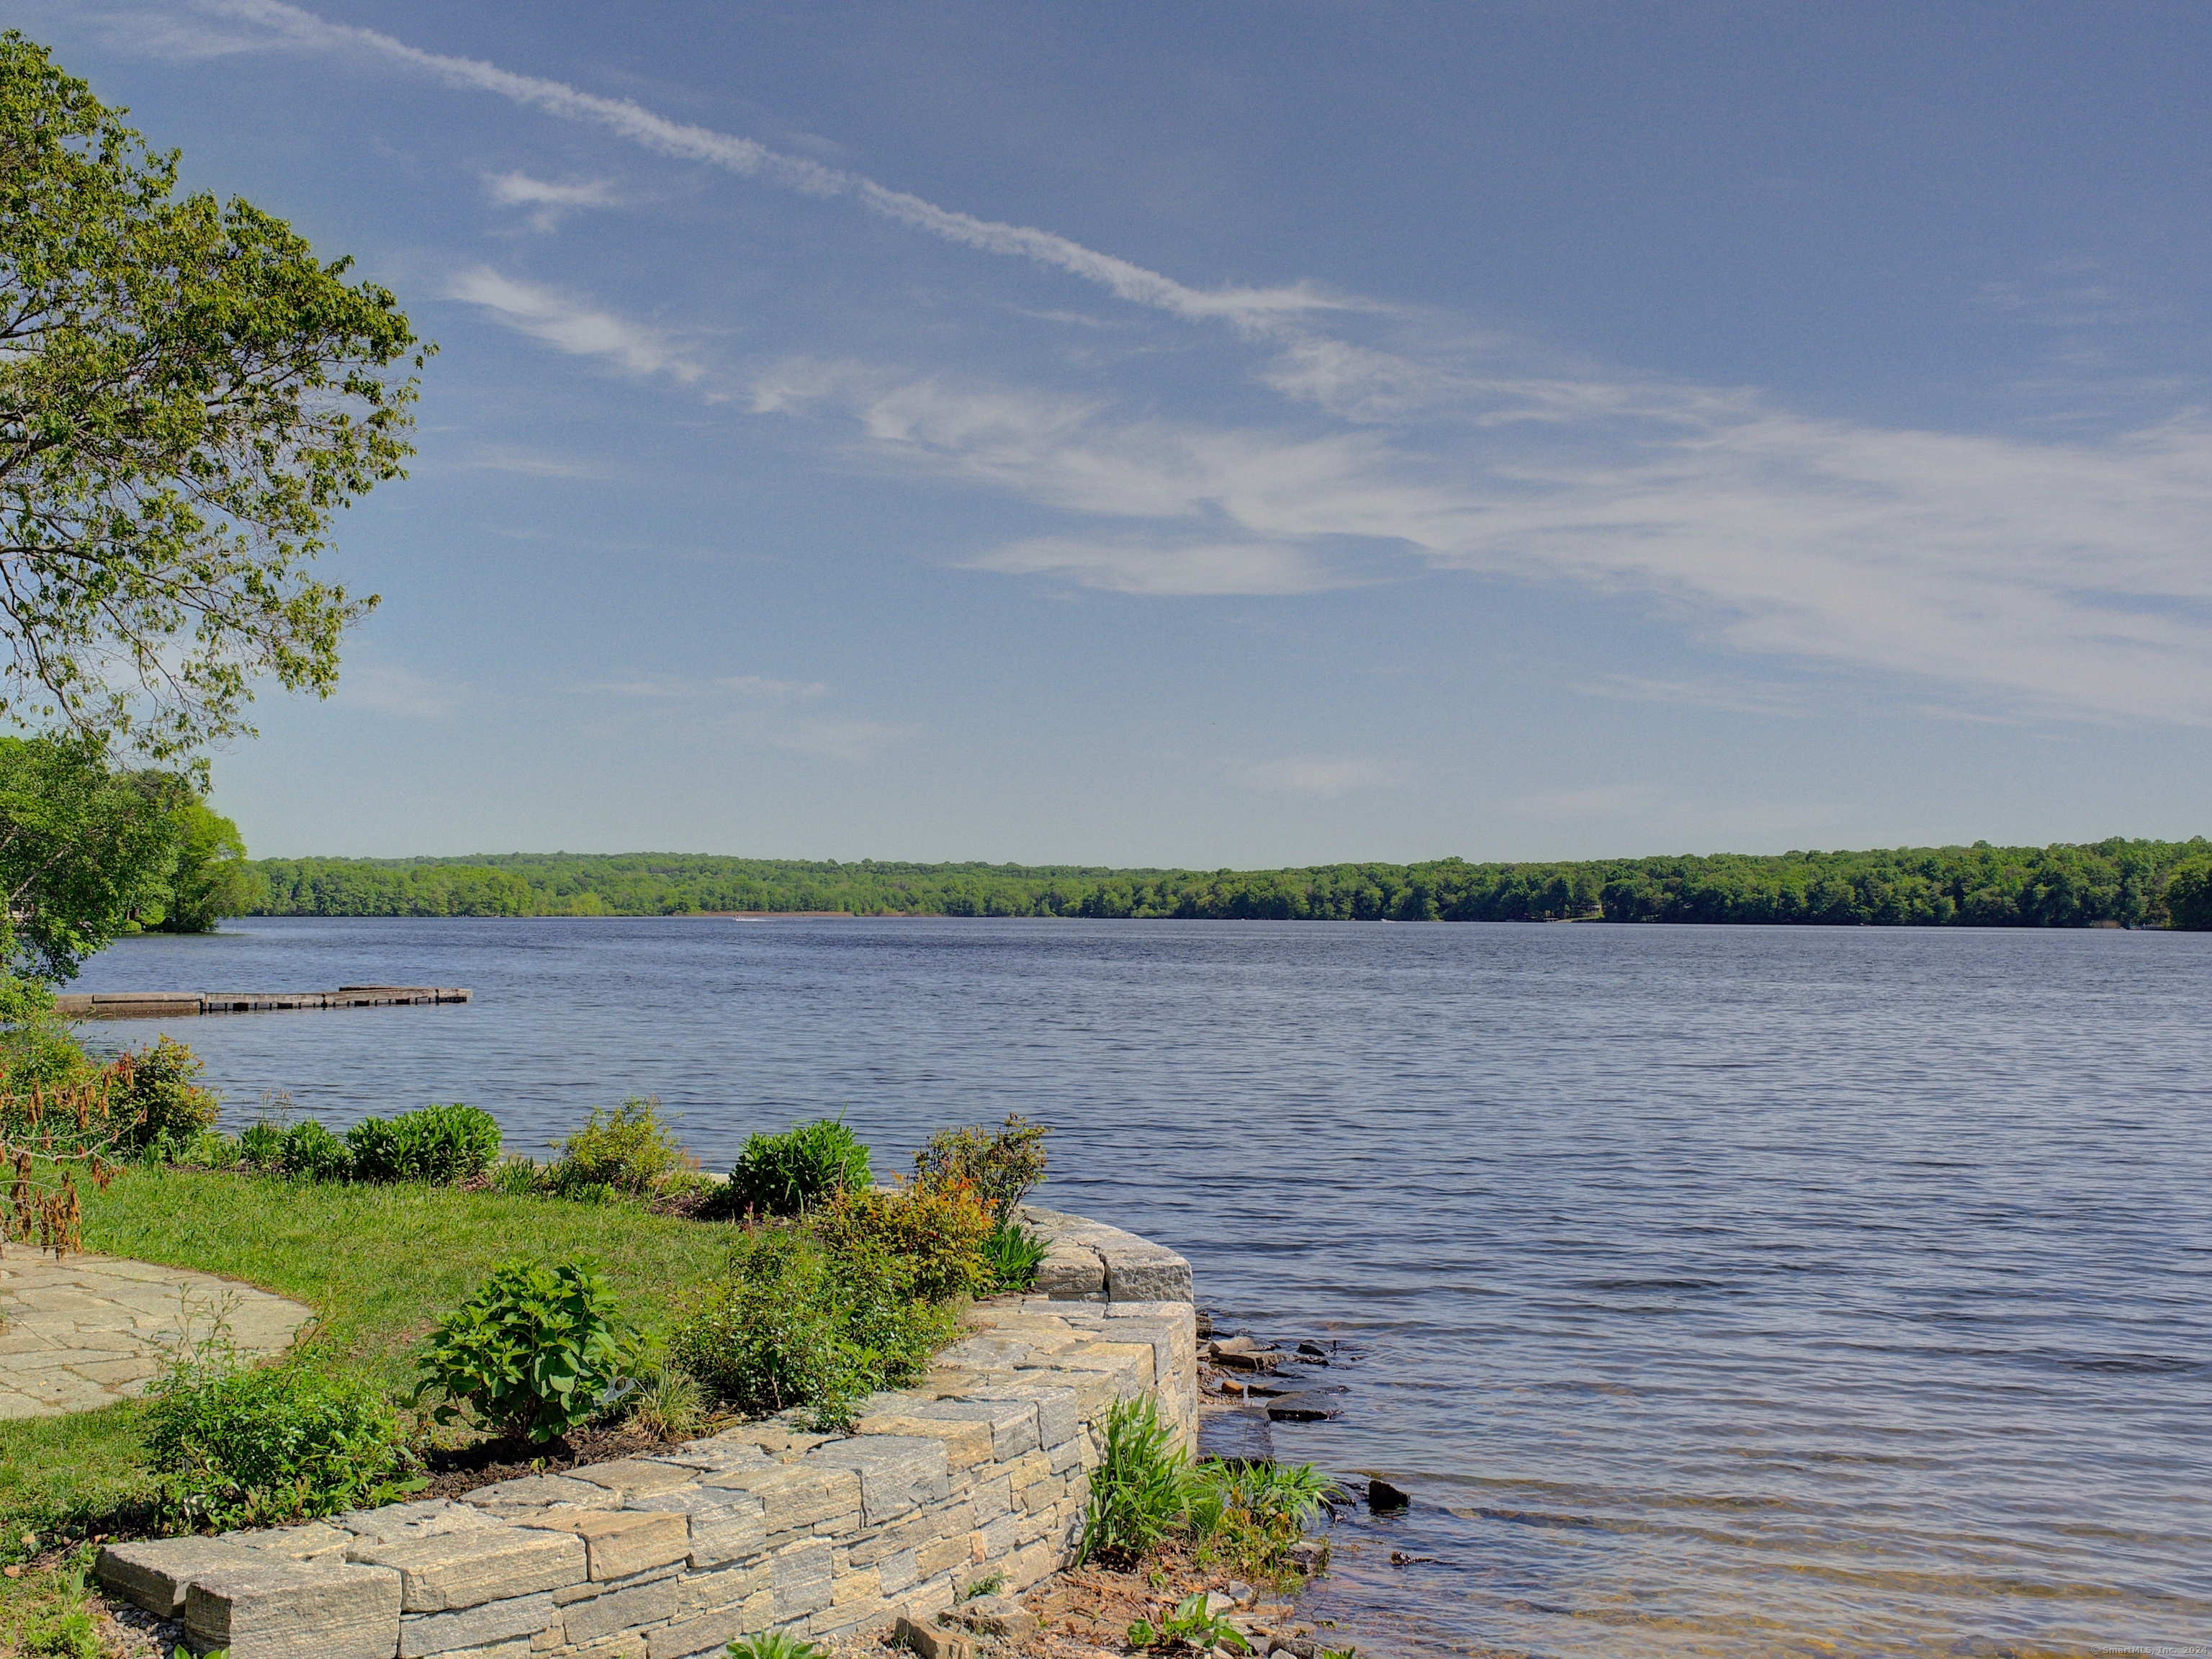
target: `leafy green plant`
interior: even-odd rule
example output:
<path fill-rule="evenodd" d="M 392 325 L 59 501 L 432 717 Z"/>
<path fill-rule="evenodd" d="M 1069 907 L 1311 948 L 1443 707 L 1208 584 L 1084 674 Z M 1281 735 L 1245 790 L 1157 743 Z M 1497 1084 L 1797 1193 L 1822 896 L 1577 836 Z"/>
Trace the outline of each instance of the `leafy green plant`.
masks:
<path fill-rule="evenodd" d="M 607 1278 L 586 1264 L 574 1261 L 556 1267 L 512 1260 L 498 1266 L 464 1304 L 440 1320 L 420 1364 L 421 1379 L 410 1404 L 434 1395 L 442 1398 L 432 1414 L 441 1425 L 455 1421 L 464 1408 L 502 1435 L 544 1444 L 585 1424 L 620 1397 L 628 1345 L 616 1322 L 615 1296 Z"/>
<path fill-rule="evenodd" d="M 1158 1626 L 1144 1617 L 1133 1621 L 1127 1631 L 1129 1646 L 1139 1649 L 1185 1647 L 1201 1651 L 1221 1648 L 1237 1654 L 1252 1652 L 1248 1639 L 1224 1616 L 1213 1615 L 1208 1610 L 1206 1593 L 1200 1591 L 1186 1597 Z"/>
<path fill-rule="evenodd" d="M 509 1155 L 490 1170 L 489 1184 L 492 1190 L 515 1196 L 542 1195 L 550 1190 L 547 1170 L 526 1157 Z"/>
<path fill-rule="evenodd" d="M 1002 1571 L 994 1571 L 969 1582 L 960 1592 L 958 1599 L 963 1601 L 998 1595 L 1006 1586 L 1006 1575 Z"/>
<path fill-rule="evenodd" d="M 783 1632 L 771 1632 L 739 1638 L 731 1643 L 726 1650 L 728 1659 L 828 1659 L 823 1650 L 814 1644 Z"/>
<path fill-rule="evenodd" d="M 996 1291 L 1024 1293 L 1032 1288 L 1040 1268 L 1049 1253 L 1049 1241 L 1012 1221 L 997 1226 L 984 1242 L 983 1255 Z"/>
<path fill-rule="evenodd" d="M 10 1632 L 0 1632 L 0 1650 L 30 1659 L 106 1659 L 107 1650 L 87 1601 L 86 1587 L 89 1575 L 90 1551 L 81 1552 L 33 1603 Z"/>
<path fill-rule="evenodd" d="M 195 1341 L 179 1343 L 149 1389 L 144 1443 L 159 1480 L 161 1508 L 188 1527 L 262 1527 L 374 1505 L 425 1484 L 406 1474 L 410 1453 L 398 1418 L 383 1391 L 357 1372 L 300 1363 L 255 1370 L 240 1360 L 220 1315 L 212 1330 Z"/>
<path fill-rule="evenodd" d="M 1016 1114 L 1010 1114 L 998 1130 L 987 1132 L 979 1125 L 939 1131 L 915 1156 L 915 1182 L 923 1186 L 963 1182 L 973 1187 L 997 1224 L 1005 1226 L 1026 1194 L 1046 1177 L 1047 1157 L 1042 1142 L 1050 1129 Z"/>
<path fill-rule="evenodd" d="M 284 1136 L 283 1130 L 269 1122 L 256 1122 L 246 1127 L 239 1136 L 240 1150 L 244 1161 L 257 1170 L 267 1169 L 282 1162 Z"/>
<path fill-rule="evenodd" d="M 869 1149 L 859 1141 L 839 1118 L 799 1124 L 781 1134 L 751 1134 L 733 1167 L 726 1202 L 740 1212 L 750 1210 L 772 1215 L 793 1215 L 842 1188 L 869 1187 L 872 1181 Z"/>
<path fill-rule="evenodd" d="M 218 1111 L 217 1097 L 195 1083 L 204 1065 L 188 1046 L 163 1036 L 151 1048 L 129 1055 L 130 1064 L 120 1072 L 120 1085 L 110 1100 L 112 1111 L 128 1126 L 125 1145 L 132 1150 L 159 1141 L 187 1146 L 214 1125 Z"/>
<path fill-rule="evenodd" d="M 970 1188 L 963 1184 L 927 1188 L 913 1186 L 894 1192 L 850 1187 L 838 1190 L 806 1216 L 805 1229 L 842 1261 L 884 1255 L 897 1259 L 910 1273 L 910 1295 L 928 1302 L 974 1295 L 990 1290 L 994 1279 L 983 1250 L 992 1224 Z"/>
<path fill-rule="evenodd" d="M 704 1395 L 697 1382 L 678 1366 L 663 1362 L 639 1380 L 637 1388 L 623 1403 L 629 1422 L 664 1440 L 682 1440 L 696 1434 L 706 1419 Z"/>
<path fill-rule="evenodd" d="M 155 1143 L 156 1146 L 174 1146 L 173 1161 L 183 1164 L 215 1169 L 232 1169 L 240 1162 L 240 1148 L 238 1139 L 213 1129 L 201 1129 L 178 1144 L 166 1139 Z"/>
<path fill-rule="evenodd" d="M 389 1119 L 365 1118 L 349 1129 L 346 1140 L 352 1157 L 354 1178 L 372 1182 L 417 1181 L 436 1185 L 458 1184 L 483 1176 L 498 1157 L 501 1136 L 495 1120 L 479 1109 L 457 1103 L 431 1105 Z"/>
<path fill-rule="evenodd" d="M 1283 1577 L 1287 1569 L 1289 1550 L 1303 1539 L 1306 1526 L 1319 1513 L 1330 1483 L 1310 1464 L 1292 1467 L 1273 1463 L 1240 1465 L 1207 1462 L 1193 1473 L 1187 1497 L 1188 1528 L 1212 1553 L 1228 1556 L 1242 1568 L 1262 1577 Z"/>
<path fill-rule="evenodd" d="M 283 1133 L 280 1158 L 286 1171 L 295 1177 L 317 1182 L 347 1180 L 353 1171 L 353 1155 L 348 1145 L 316 1120 L 309 1119 L 290 1125 Z"/>
<path fill-rule="evenodd" d="M 562 1142 L 563 1156 L 550 1170 L 551 1189 L 565 1198 L 581 1188 L 643 1199 L 696 1181 L 696 1162 L 681 1147 L 661 1114 L 657 1097 L 632 1097 L 613 1110 L 593 1109 L 587 1124 Z"/>
<path fill-rule="evenodd" d="M 1096 1554 L 1130 1560 L 1140 1556 L 1167 1537 L 1184 1512 L 1191 1477 L 1187 1455 L 1178 1443 L 1176 1427 L 1161 1420 L 1155 1401 L 1148 1397 L 1115 1401 L 1108 1410 L 1101 1463 L 1091 1474 L 1090 1498 L 1078 1559 L 1079 1563 Z"/>
<path fill-rule="evenodd" d="M 876 1246 L 835 1255 L 806 1231 L 787 1224 L 749 1227 L 733 1245 L 727 1275 L 684 1311 L 670 1341 L 670 1357 L 716 1396 L 744 1410 L 771 1412 L 806 1406 L 823 1429 L 849 1427 L 854 1403 L 875 1390 L 910 1381 L 925 1372 L 931 1353 L 955 1332 L 950 1310 L 912 1297 L 912 1267 Z"/>

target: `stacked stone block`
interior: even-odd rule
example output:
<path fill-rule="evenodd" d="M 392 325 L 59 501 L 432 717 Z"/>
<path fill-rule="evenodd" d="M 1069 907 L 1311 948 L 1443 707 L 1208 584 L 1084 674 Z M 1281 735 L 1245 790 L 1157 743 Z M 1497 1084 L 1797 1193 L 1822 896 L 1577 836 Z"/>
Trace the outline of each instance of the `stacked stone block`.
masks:
<path fill-rule="evenodd" d="M 733 1638 L 771 1629 L 824 1638 L 933 1614 L 986 1575 L 1020 1591 L 1068 1563 L 1078 1539 L 1108 1409 L 1115 1401 L 1150 1395 L 1194 1445 L 1197 1424 L 1194 1322 L 1185 1266 L 1181 1300 L 1110 1299 L 1109 1290 L 981 1303 L 922 1387 L 870 1398 L 851 1436 L 816 1435 L 781 1418 L 747 1425 L 655 1455 L 484 1486 L 455 1499 L 399 1504 L 291 1529 L 111 1546 L 97 1567 L 106 1589 L 164 1617 L 183 1619 L 186 1646 L 246 1659 L 676 1659 L 720 1652 Z"/>

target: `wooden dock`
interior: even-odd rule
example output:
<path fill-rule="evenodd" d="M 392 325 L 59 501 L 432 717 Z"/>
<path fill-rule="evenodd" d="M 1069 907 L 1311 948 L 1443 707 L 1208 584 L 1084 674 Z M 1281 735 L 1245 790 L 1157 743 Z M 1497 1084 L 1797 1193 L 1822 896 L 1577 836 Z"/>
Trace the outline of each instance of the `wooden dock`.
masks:
<path fill-rule="evenodd" d="M 72 1018 L 173 1018 L 262 1012 L 463 1003 L 472 1000 L 469 988 L 391 986 L 346 986 L 331 992 L 285 993 L 216 993 L 149 992 L 69 994 L 55 997 L 56 1012 Z"/>

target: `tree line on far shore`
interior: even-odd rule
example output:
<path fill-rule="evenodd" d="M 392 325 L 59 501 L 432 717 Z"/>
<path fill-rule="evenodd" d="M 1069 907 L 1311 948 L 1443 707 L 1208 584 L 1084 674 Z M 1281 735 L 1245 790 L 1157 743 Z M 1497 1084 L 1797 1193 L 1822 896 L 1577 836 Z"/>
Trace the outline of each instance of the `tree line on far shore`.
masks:
<path fill-rule="evenodd" d="M 842 912 L 857 915 L 1126 919 L 1686 922 L 1692 923 L 2212 928 L 2212 845 L 2200 837 L 2183 842 L 2124 839 L 2039 848 L 1968 847 L 1480 865 L 1455 858 L 1409 865 L 1365 863 L 1253 872 L 760 860 L 681 854 L 495 854 L 442 860 L 267 859 L 252 863 L 256 914 L 320 916 L 663 915 L 708 912 Z"/>

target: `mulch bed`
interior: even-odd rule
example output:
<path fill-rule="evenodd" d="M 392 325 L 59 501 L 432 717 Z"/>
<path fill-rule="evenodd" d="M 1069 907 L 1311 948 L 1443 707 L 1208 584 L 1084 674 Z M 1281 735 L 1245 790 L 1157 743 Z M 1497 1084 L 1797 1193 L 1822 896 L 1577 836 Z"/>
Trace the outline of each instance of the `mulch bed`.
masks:
<path fill-rule="evenodd" d="M 680 1443 L 627 1423 L 605 1428 L 579 1430 L 562 1438 L 536 1446 L 510 1439 L 490 1439 L 431 1452 L 426 1459 L 430 1484 L 417 1498 L 453 1498 L 485 1486 L 538 1474 L 558 1474 L 587 1465 L 651 1455 Z M 710 1434 L 738 1420 L 732 1419 L 702 1426 L 685 1440 Z"/>

